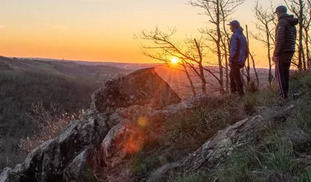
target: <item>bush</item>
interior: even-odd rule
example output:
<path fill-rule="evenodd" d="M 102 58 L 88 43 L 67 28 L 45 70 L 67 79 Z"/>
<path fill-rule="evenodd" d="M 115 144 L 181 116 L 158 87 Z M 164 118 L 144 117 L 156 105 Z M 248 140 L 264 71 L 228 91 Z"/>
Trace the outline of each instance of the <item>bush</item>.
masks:
<path fill-rule="evenodd" d="M 148 176 L 148 174 L 156 168 L 160 163 L 159 159 L 157 155 L 146 155 L 146 154 L 142 152 L 138 152 L 132 156 L 132 163 L 133 167 L 131 168 L 132 172 L 134 175 L 140 177 L 136 180 L 140 180 Z"/>
<path fill-rule="evenodd" d="M 164 124 L 164 131 L 162 139 L 163 140 L 159 141 L 165 145 L 164 150 L 171 152 L 167 152 L 167 157 L 169 161 L 175 161 L 195 150 L 211 137 L 219 130 L 227 126 L 229 121 L 230 113 L 226 108 L 221 108 L 221 106 L 215 108 L 207 106 L 203 106 L 191 111 L 186 112 L 176 116 L 171 119 Z"/>
<path fill-rule="evenodd" d="M 293 152 L 293 147 L 290 141 L 280 140 L 279 140 L 274 143 L 274 145 L 269 146 L 266 148 L 266 152 L 262 155 L 264 161 L 269 169 L 270 169 L 277 172 L 290 172 L 294 169 L 295 165 L 294 158 L 295 158 Z"/>
<path fill-rule="evenodd" d="M 20 140 L 19 145 L 18 144 L 20 150 L 25 153 L 29 153 L 31 151 L 35 148 L 39 146 L 46 141 L 47 141 L 54 138 L 60 134 L 63 130 L 71 121 L 81 117 L 84 111 L 85 110 L 81 110 L 78 114 L 72 114 L 64 113 L 58 116 L 53 116 L 54 112 L 56 112 L 59 110 L 57 108 L 51 107 L 52 109 L 48 111 L 43 107 L 42 103 L 37 103 L 39 104 L 33 105 L 33 114 L 31 117 L 33 121 L 34 121 L 38 128 L 37 132 L 33 135 L 29 137 L 23 138 Z"/>
<path fill-rule="evenodd" d="M 156 145 L 147 143 L 139 153 L 134 155 L 134 162 L 132 161 L 130 166 L 136 181 L 142 181 L 156 168 L 169 162 L 175 162 L 183 158 L 200 147 L 203 144 L 211 137 L 220 130 L 226 127 L 231 122 L 230 116 L 237 113 L 231 113 L 230 108 L 233 107 L 243 111 L 241 107 L 243 103 L 238 103 L 234 100 L 226 98 L 222 99 L 214 99 L 210 100 L 205 104 L 192 110 L 187 111 L 178 114 L 167 120 L 163 123 L 163 132 L 159 140 Z M 182 181 L 200 180 L 202 176 L 178 176 L 172 180 L 184 180 Z"/>

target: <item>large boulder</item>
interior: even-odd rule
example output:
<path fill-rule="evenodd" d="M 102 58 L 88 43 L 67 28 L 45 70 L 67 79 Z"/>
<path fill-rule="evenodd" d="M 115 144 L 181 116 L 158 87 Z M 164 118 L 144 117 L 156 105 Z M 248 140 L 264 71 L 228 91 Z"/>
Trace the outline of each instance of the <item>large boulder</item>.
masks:
<path fill-rule="evenodd" d="M 92 96 L 92 102 L 91 107 L 96 110 L 100 112 L 110 112 L 119 107 L 126 107 L 134 105 L 145 105 L 149 104 L 156 109 L 162 109 L 167 106 L 171 104 L 180 102 L 182 100 L 180 98 L 171 88 L 156 72 L 153 67 L 146 69 L 142 69 L 123 77 L 106 82 L 105 87 L 96 91 Z"/>

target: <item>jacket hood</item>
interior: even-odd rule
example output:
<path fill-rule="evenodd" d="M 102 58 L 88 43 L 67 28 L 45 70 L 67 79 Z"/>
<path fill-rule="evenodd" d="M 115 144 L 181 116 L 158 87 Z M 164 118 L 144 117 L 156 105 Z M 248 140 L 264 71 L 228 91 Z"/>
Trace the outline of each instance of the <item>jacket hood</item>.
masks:
<path fill-rule="evenodd" d="M 233 32 L 236 33 L 242 34 L 243 32 L 243 28 L 241 27 L 239 27 Z"/>
<path fill-rule="evenodd" d="M 291 15 L 285 14 L 281 16 L 280 19 L 284 19 L 283 18 L 287 20 L 292 26 L 296 26 L 298 24 L 299 20 L 298 18 L 294 18 L 294 15 Z"/>

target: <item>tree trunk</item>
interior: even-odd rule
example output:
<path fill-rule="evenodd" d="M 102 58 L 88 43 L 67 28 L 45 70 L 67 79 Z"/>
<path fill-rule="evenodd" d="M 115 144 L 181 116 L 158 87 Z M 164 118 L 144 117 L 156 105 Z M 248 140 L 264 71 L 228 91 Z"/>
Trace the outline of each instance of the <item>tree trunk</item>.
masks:
<path fill-rule="evenodd" d="M 203 94 L 206 94 L 207 93 L 206 84 L 207 84 L 204 73 L 204 68 L 202 64 L 203 63 L 199 64 L 199 69 L 200 73 L 201 77 L 200 75 L 201 81 L 201 86 Z"/>
<path fill-rule="evenodd" d="M 303 66 L 303 70 L 307 70 L 307 68 L 306 57 L 304 56 L 306 56 L 305 53 L 304 47 L 302 43 L 302 52 Z"/>
<path fill-rule="evenodd" d="M 221 54 L 221 38 L 222 34 L 221 36 L 220 23 L 220 0 L 217 0 L 217 8 L 216 19 L 217 23 L 216 21 L 217 31 L 217 42 L 216 42 L 218 58 L 219 73 L 220 85 L 222 90 L 224 90 L 223 77 L 223 70 Z"/>
<path fill-rule="evenodd" d="M 257 83 L 257 87 L 259 88 L 260 81 L 259 80 L 258 73 L 256 67 L 254 58 L 252 54 L 250 52 L 250 56 L 252 60 L 254 72 L 255 72 L 256 79 Z"/>
<path fill-rule="evenodd" d="M 306 51 L 306 57 L 307 65 L 307 69 L 310 69 L 310 57 L 309 42 L 309 37 L 308 32 L 309 34 L 309 29 L 310 28 L 304 27 L 305 35 L 305 43 L 306 49 L 305 47 Z"/>
<path fill-rule="evenodd" d="M 250 59 L 248 55 L 247 61 L 247 65 L 246 69 L 247 75 L 247 81 L 249 84 L 250 80 Z M 249 38 L 248 31 L 248 27 L 246 24 L 246 35 L 248 47 L 249 49 Z"/>
<path fill-rule="evenodd" d="M 182 64 L 183 67 L 189 82 L 192 92 L 193 96 L 196 96 L 197 94 L 195 88 L 193 84 L 193 82 L 189 73 L 187 69 L 187 66 L 184 64 Z"/>
<path fill-rule="evenodd" d="M 268 22 L 266 22 L 265 26 L 266 30 L 267 46 L 268 53 L 269 69 L 269 75 L 268 80 L 270 85 L 271 84 L 273 76 L 272 73 L 272 67 L 271 52 L 271 42 L 269 32 L 270 32 L 268 24 Z"/>
<path fill-rule="evenodd" d="M 199 61 L 198 63 L 200 75 L 201 81 L 201 85 L 203 86 L 201 86 L 203 94 L 206 94 L 207 93 L 206 86 L 206 82 L 207 84 L 205 77 L 203 63 L 203 58 L 199 43 L 198 42 L 195 38 L 194 41 L 194 42 L 196 46 L 198 54 L 199 54 Z"/>
<path fill-rule="evenodd" d="M 225 63 L 226 71 L 225 69 L 226 73 L 226 92 L 229 93 L 229 72 L 228 57 L 228 51 L 225 51 Z M 227 47 L 224 48 L 227 49 Z"/>
<path fill-rule="evenodd" d="M 222 6 L 221 5 L 222 22 L 222 26 L 224 33 L 222 40 L 223 48 L 224 52 L 225 68 L 226 83 L 225 88 L 226 86 L 226 92 L 229 93 L 229 62 L 228 58 L 229 56 L 229 52 L 228 48 L 230 48 L 229 40 L 230 40 L 228 32 L 226 30 L 226 19 L 224 11 Z"/>
<path fill-rule="evenodd" d="M 300 71 L 304 68 L 302 66 L 303 62 L 303 54 L 302 56 L 303 52 L 303 0 L 299 0 L 299 9 L 300 7 L 299 14 L 299 50 L 298 63 L 298 67 Z"/>

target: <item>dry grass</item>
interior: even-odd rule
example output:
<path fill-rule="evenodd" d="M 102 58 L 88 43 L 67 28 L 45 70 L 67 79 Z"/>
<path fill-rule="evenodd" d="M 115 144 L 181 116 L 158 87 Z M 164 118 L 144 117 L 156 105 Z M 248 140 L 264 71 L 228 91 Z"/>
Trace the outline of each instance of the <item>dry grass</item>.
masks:
<path fill-rule="evenodd" d="M 32 119 L 36 124 L 38 126 L 38 130 L 37 131 L 34 135 L 30 137 L 22 138 L 19 143 L 19 149 L 23 152 L 28 153 L 46 141 L 47 141 L 54 138 L 59 135 L 64 128 L 72 121 L 75 119 L 80 118 L 84 112 L 84 110 L 80 110 L 78 114 L 72 114 L 64 113 L 56 117 L 52 114 L 58 110 L 52 106 L 52 110 L 46 110 L 42 104 L 43 103 L 39 103 L 34 105 L 33 106 L 32 110 L 33 112 Z"/>

